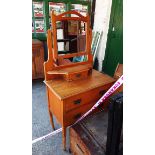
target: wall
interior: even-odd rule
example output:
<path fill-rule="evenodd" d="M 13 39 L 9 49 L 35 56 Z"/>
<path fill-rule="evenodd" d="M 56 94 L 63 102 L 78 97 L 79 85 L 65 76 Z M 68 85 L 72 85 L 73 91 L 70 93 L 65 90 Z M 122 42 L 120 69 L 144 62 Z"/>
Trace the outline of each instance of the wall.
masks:
<path fill-rule="evenodd" d="M 112 0 L 96 0 L 95 16 L 94 21 L 94 29 L 92 30 L 99 31 L 103 31 L 103 36 L 102 36 L 98 50 L 98 52 L 97 56 L 99 64 L 98 69 L 100 72 L 102 69 L 102 63 L 104 58 L 106 45 L 108 30 L 109 26 L 110 16 Z"/>

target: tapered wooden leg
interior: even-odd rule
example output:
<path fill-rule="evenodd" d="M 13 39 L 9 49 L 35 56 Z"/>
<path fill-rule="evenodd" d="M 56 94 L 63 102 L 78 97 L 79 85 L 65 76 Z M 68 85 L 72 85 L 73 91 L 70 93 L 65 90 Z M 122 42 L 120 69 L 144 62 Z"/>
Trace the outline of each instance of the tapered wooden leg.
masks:
<path fill-rule="evenodd" d="M 51 112 L 49 111 L 50 118 L 50 122 L 52 126 L 53 130 L 55 130 L 54 121 L 53 120 L 53 116 Z"/>
<path fill-rule="evenodd" d="M 46 86 L 46 90 L 48 101 L 48 109 L 50 118 L 50 122 L 52 126 L 53 130 L 55 130 L 53 118 L 53 116 L 50 110 L 50 106 L 49 97 L 48 88 Z"/>
<path fill-rule="evenodd" d="M 62 127 L 62 136 L 63 148 L 64 152 L 66 149 L 66 127 Z"/>

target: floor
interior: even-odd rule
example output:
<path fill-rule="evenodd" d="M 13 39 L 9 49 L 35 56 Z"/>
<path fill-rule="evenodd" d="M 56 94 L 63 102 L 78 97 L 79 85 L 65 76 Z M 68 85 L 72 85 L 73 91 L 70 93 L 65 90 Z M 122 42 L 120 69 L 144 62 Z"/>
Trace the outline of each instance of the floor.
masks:
<path fill-rule="evenodd" d="M 32 140 L 43 136 L 49 133 L 53 130 L 50 124 L 48 112 L 47 105 L 46 88 L 44 82 L 43 84 L 43 80 L 34 80 L 32 84 Z M 62 137 L 61 132 L 51 137 L 50 138 L 40 142 L 40 141 L 32 145 L 32 154 L 35 155 L 70 155 L 67 151 L 63 151 L 62 148 Z M 60 125 L 57 123 L 55 118 L 54 117 L 54 121 L 56 129 L 60 128 Z M 67 130 L 67 140 L 69 140 L 69 134 Z M 67 148 L 69 148 L 69 141 L 67 141 Z"/>

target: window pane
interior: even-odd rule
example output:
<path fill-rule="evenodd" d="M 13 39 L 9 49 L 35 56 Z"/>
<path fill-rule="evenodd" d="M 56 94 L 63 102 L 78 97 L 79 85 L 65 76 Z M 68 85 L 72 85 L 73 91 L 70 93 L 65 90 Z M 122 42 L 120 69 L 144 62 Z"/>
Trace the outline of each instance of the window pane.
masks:
<path fill-rule="evenodd" d="M 34 17 L 43 17 L 43 2 L 33 2 L 34 13 Z"/>
<path fill-rule="evenodd" d="M 40 19 L 36 20 L 35 19 L 35 23 L 36 33 L 44 33 L 44 20 L 38 20 Z"/>
<path fill-rule="evenodd" d="M 71 10 L 74 10 L 78 12 L 84 16 L 86 16 L 86 15 L 88 11 L 88 6 L 80 4 L 71 4 Z M 76 15 L 71 15 L 72 17 L 76 17 Z"/>
<path fill-rule="evenodd" d="M 64 3 L 59 3 L 49 2 L 49 14 L 51 17 L 51 12 L 53 9 L 56 15 L 63 13 L 64 11 L 65 13 L 66 7 Z"/>

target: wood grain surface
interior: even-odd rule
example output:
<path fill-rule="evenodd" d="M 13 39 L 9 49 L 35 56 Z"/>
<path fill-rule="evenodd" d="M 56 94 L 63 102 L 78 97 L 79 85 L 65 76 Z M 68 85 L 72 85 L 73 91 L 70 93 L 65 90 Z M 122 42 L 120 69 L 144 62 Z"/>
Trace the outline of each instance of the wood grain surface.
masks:
<path fill-rule="evenodd" d="M 105 74 L 103 74 L 95 70 L 92 70 L 92 75 L 90 76 L 86 79 L 74 81 L 68 82 L 66 80 L 60 79 L 55 79 L 47 81 L 44 81 L 46 85 L 47 85 L 50 90 L 54 92 L 56 96 L 57 96 L 62 100 L 71 96 L 73 96 L 83 92 L 85 92 L 94 88 L 95 88 L 111 83 L 111 84 L 115 82 L 116 80 L 113 78 Z"/>

